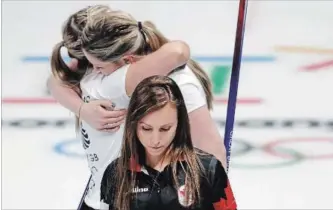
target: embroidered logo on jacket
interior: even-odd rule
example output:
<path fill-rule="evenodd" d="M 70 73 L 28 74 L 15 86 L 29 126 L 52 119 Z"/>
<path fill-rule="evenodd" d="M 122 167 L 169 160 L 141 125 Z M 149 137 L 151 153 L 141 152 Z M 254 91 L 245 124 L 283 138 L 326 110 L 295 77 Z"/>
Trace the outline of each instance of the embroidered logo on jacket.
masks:
<path fill-rule="evenodd" d="M 148 188 L 140 188 L 136 187 L 131 191 L 134 193 L 148 192 Z"/>

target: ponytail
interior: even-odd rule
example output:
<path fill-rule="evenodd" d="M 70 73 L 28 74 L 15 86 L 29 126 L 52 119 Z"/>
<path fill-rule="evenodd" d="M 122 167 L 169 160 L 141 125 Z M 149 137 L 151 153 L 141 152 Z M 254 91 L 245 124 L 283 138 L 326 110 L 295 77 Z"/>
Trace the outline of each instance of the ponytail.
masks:
<path fill-rule="evenodd" d="M 169 42 L 169 41 L 156 27 L 151 21 L 144 21 L 143 25 L 143 29 L 148 39 L 148 43 L 152 51 L 153 53 L 165 44 Z"/>
<path fill-rule="evenodd" d="M 80 81 L 82 78 L 84 74 L 87 67 L 87 63 L 83 60 L 79 61 L 78 68 L 80 68 L 76 71 L 74 71 L 70 69 L 62 58 L 61 53 L 61 49 L 64 45 L 64 41 L 62 41 L 55 45 L 55 46 L 52 52 L 51 59 L 51 64 L 52 74 L 58 79 L 71 88 L 76 91 L 79 96 L 81 96 Z M 75 129 L 77 134 L 79 132 L 79 128 L 80 120 L 78 117 L 75 117 Z M 84 69 L 79 69 L 83 67 L 86 66 Z M 73 58 L 75 57 L 71 56 L 69 56 Z"/>
<path fill-rule="evenodd" d="M 64 84 L 69 86 L 74 89 L 80 88 L 79 87 L 79 83 L 82 78 L 84 74 L 80 69 L 78 71 L 74 71 L 70 69 L 62 58 L 61 53 L 61 49 L 64 45 L 64 41 L 62 41 L 55 45 L 53 49 L 51 57 L 51 67 L 52 73 L 57 79 L 61 80 Z"/>
<path fill-rule="evenodd" d="M 206 102 L 208 109 L 212 110 L 213 106 L 213 98 L 212 85 L 208 75 L 207 74 L 199 64 L 195 61 L 191 59 L 190 59 L 187 64 L 192 71 L 195 75 L 201 84 L 204 90 L 206 97 Z M 169 41 L 156 27 L 151 21 L 145 21 L 143 24 L 143 29 L 148 39 L 148 43 L 153 52 L 157 50 L 163 45 L 169 42 Z"/>
<path fill-rule="evenodd" d="M 55 46 L 53 49 L 51 57 L 51 67 L 52 73 L 56 78 L 61 80 L 63 81 L 65 77 L 65 73 L 68 71 L 68 67 L 64 61 L 63 60 L 61 54 L 61 49 L 64 45 L 64 41 L 62 41 L 55 45 Z"/>

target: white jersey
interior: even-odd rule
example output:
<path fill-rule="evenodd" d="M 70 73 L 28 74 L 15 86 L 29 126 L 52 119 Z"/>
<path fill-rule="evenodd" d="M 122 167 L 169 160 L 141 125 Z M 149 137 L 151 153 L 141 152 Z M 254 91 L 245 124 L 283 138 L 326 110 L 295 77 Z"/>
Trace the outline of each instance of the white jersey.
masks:
<path fill-rule="evenodd" d="M 91 127 L 82 120 L 81 127 L 82 144 L 87 157 L 88 163 L 92 176 L 92 178 L 89 184 L 89 189 L 84 202 L 89 206 L 95 209 L 100 209 L 100 186 L 105 168 L 115 159 L 119 156 L 124 130 L 124 123 L 116 133 L 109 133 L 97 130 Z M 130 98 L 127 96 L 125 88 L 125 79 L 129 65 L 127 65 L 122 67 L 113 73 L 107 76 L 94 72 L 89 73 L 82 79 L 81 83 L 82 97 L 85 102 L 88 102 L 93 100 L 106 99 L 114 103 L 117 109 L 127 108 L 129 104 Z M 171 74 L 170 76 L 178 85 L 183 95 L 188 112 L 190 112 L 206 104 L 205 94 L 200 83 L 191 70 L 187 67 L 184 69 Z"/>

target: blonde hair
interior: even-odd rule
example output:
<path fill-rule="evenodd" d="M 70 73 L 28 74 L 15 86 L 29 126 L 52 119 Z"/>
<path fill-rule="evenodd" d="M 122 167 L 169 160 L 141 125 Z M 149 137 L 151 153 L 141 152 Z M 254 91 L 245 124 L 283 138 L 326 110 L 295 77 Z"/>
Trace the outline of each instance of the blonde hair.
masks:
<path fill-rule="evenodd" d="M 82 50 L 81 42 L 80 38 L 83 30 L 87 22 L 87 19 L 90 14 L 102 13 L 110 11 L 110 7 L 103 5 L 97 5 L 95 6 L 90 6 L 80 10 L 70 16 L 64 23 L 62 29 L 62 38 L 64 39 L 54 46 L 51 57 L 51 66 L 52 72 L 54 76 L 62 81 L 67 85 L 79 91 L 79 83 L 86 71 L 89 66 L 89 63 L 84 54 Z M 78 59 L 78 68 L 76 71 L 72 71 L 67 65 L 63 59 L 61 55 L 61 48 L 64 47 L 67 49 L 69 57 L 72 58 Z"/>
<path fill-rule="evenodd" d="M 155 26 L 152 22 L 146 21 L 142 23 L 137 21 L 130 15 L 122 11 L 113 11 L 106 14 L 99 14 L 91 15 L 89 18 L 86 26 L 82 33 L 82 46 L 85 51 L 98 59 L 102 61 L 112 62 L 116 63 L 121 60 L 123 56 L 127 54 L 144 55 L 157 50 L 169 41 Z M 199 64 L 193 60 L 190 60 L 187 64 L 200 82 L 206 94 L 206 102 L 209 109 L 212 109 L 212 103 L 213 99 L 212 86 L 209 77 Z"/>

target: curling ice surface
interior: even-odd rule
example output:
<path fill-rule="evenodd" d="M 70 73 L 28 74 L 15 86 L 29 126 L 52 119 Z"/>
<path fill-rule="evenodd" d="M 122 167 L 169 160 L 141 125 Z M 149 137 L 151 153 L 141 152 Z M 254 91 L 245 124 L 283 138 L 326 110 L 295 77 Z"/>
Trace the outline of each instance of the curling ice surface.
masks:
<path fill-rule="evenodd" d="M 75 208 L 79 200 L 89 174 L 83 154 L 83 150 L 80 140 L 64 148 L 69 153 L 82 155 L 81 158 L 67 156 L 55 152 L 54 146 L 64 141 L 71 140 L 75 137 L 73 124 L 57 129 L 50 125 L 39 128 L 16 128 L 5 124 L 3 130 L 3 202 L 4 208 L 61 209 Z M 333 159 L 304 161 L 291 166 L 267 169 L 248 169 L 231 166 L 230 173 L 231 180 L 240 208 L 248 209 L 307 208 L 326 208 L 331 206 L 329 194 L 323 191 L 332 189 L 333 185 L 327 182 L 333 175 L 331 167 Z M 245 140 L 255 146 L 259 146 L 276 139 L 283 138 L 316 137 L 332 137 L 332 130 L 318 129 L 262 129 L 242 128 L 236 125 L 234 139 Z M 42 106 L 34 107 L 10 106 L 4 105 L 5 116 L 3 118 L 7 123 L 11 120 L 20 118 L 43 119 L 52 123 L 52 119 L 70 119 L 68 112 L 57 105 Z M 286 146 L 301 153 L 314 155 L 319 154 L 329 154 L 333 149 L 332 138 L 331 141 L 319 142 L 291 143 Z M 262 150 L 249 155 L 231 157 L 232 164 L 257 164 L 274 163 L 286 161 L 266 155 Z M 217 107 L 214 113 L 214 119 L 224 119 L 224 115 L 217 114 L 225 107 Z M 240 119 L 253 119 L 254 115 L 249 115 L 238 117 Z M 235 151 L 242 148 L 238 144 L 234 143 Z M 240 114 L 247 109 L 240 106 Z M 223 128 L 219 128 L 222 134 L 224 132 Z M 10 112 L 15 109 L 21 111 Z M 26 122 L 25 126 L 32 125 Z M 20 202 L 16 202 L 19 197 Z"/>

